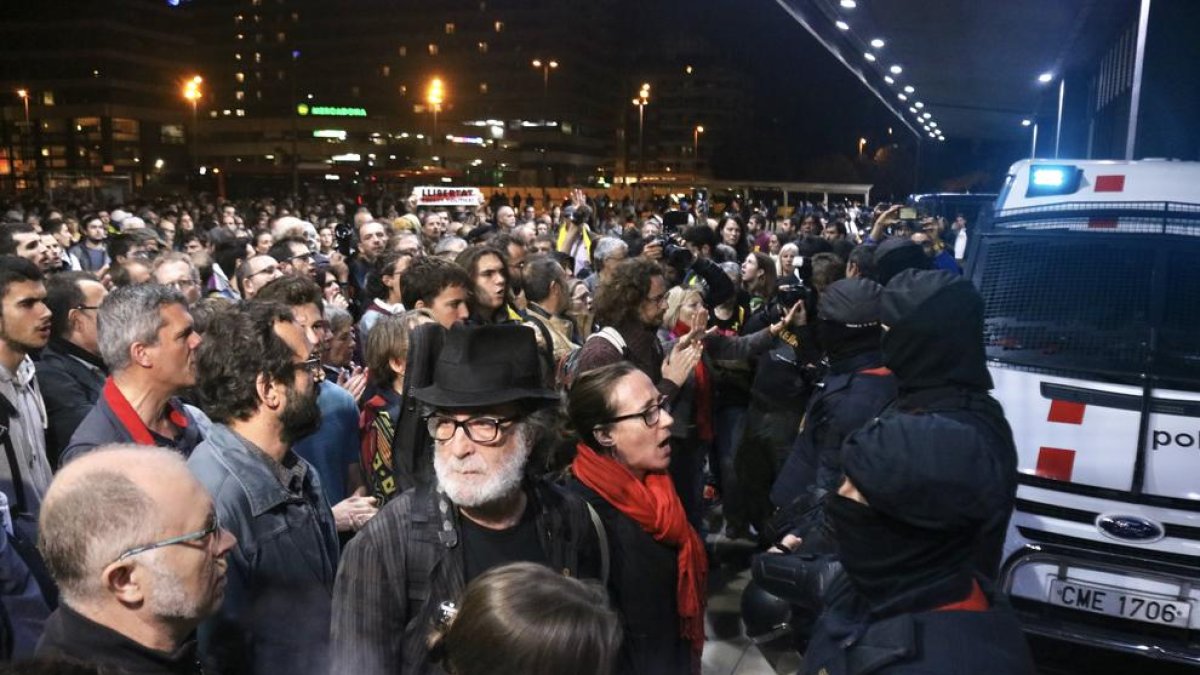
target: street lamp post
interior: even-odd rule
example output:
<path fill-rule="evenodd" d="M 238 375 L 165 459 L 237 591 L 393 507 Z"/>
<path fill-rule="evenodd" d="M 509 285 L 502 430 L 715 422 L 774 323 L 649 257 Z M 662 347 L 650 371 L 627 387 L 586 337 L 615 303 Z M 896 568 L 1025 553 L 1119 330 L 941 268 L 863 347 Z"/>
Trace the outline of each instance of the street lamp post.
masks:
<path fill-rule="evenodd" d="M 191 155 L 189 182 L 195 171 L 197 163 L 197 139 L 198 117 L 198 102 L 202 97 L 202 92 L 200 86 L 203 81 L 202 76 L 196 75 L 185 83 L 183 93 L 183 97 L 190 102 L 192 110 L 192 121 L 190 137 Z"/>
<path fill-rule="evenodd" d="M 699 174 L 699 166 L 698 147 L 699 135 L 705 132 L 705 128 L 701 125 L 696 125 L 693 130 L 693 172 L 697 177 Z"/>
<path fill-rule="evenodd" d="M 644 170 L 644 108 L 649 103 L 650 83 L 643 83 L 641 88 L 637 97 L 632 100 L 633 104 L 637 106 L 639 111 L 639 158 L 637 176 L 637 182 L 640 184 Z"/>
<path fill-rule="evenodd" d="M 543 76 L 543 99 L 542 103 L 543 127 L 547 120 L 548 98 L 548 82 L 550 71 L 558 67 L 558 62 L 552 59 L 547 61 L 539 59 L 534 59 L 531 64 L 535 68 L 541 69 Z"/>
<path fill-rule="evenodd" d="M 26 145 L 25 140 L 27 136 L 30 141 L 29 145 L 32 146 L 32 129 L 30 119 L 30 108 L 29 93 L 26 89 L 22 88 L 17 90 L 18 97 L 22 99 L 24 108 L 25 131 L 22 137 L 21 147 L 24 164 L 28 167 L 28 163 L 29 159 L 26 153 Z M 25 174 L 27 179 L 30 170 L 26 167 Z M 35 156 L 34 161 L 36 166 L 37 159 Z"/>
<path fill-rule="evenodd" d="M 443 81 L 439 78 L 435 77 L 430 83 L 427 91 L 426 100 L 432 111 L 432 121 L 433 127 L 430 142 L 431 148 L 434 143 L 434 139 L 437 135 L 437 117 L 441 106 L 445 99 L 445 89 Z"/>

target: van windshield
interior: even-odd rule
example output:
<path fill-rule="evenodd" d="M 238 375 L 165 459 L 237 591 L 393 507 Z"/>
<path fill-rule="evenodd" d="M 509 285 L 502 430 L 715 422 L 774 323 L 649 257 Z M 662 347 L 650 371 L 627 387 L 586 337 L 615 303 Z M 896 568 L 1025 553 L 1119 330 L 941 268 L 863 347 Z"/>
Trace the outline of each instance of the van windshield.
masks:
<path fill-rule="evenodd" d="M 985 303 L 985 340 L 989 357 L 1018 365 L 1078 372 L 1141 384 L 1143 374 L 1152 374 L 1162 383 L 1194 388 L 1200 385 L 1200 244 L 1171 237 L 1090 236 L 1023 233 L 997 236 L 988 242 L 979 283 Z"/>

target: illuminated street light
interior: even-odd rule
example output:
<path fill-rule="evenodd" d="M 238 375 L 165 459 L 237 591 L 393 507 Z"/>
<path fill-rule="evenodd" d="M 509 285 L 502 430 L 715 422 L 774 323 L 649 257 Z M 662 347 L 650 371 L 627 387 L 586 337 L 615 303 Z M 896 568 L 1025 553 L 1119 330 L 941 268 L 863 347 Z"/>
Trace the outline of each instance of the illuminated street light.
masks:
<path fill-rule="evenodd" d="M 1054 74 L 1050 72 L 1046 72 L 1041 74 L 1037 77 L 1038 82 L 1045 84 L 1051 82 L 1054 78 Z"/>
<path fill-rule="evenodd" d="M 437 116 L 445 99 L 445 89 L 443 81 L 439 78 L 435 77 L 431 81 L 428 87 L 426 95 L 426 101 L 431 110 L 433 126 L 430 141 L 431 147 L 437 135 Z"/>
<path fill-rule="evenodd" d="M 858 153 L 861 157 L 864 153 L 865 147 L 867 143 L 867 139 L 864 137 L 860 137 L 858 140 Z"/>
<path fill-rule="evenodd" d="M 632 100 L 634 105 L 638 107 L 639 113 L 639 157 L 637 177 L 637 182 L 640 183 L 644 169 L 644 108 L 649 103 L 650 89 L 650 83 L 643 83 L 637 97 Z"/>
<path fill-rule="evenodd" d="M 204 79 L 199 75 L 195 75 L 184 83 L 182 97 L 191 104 L 192 112 L 192 123 L 190 133 L 192 166 L 194 167 L 197 161 L 198 102 L 203 96 L 201 85 Z"/>
<path fill-rule="evenodd" d="M 550 71 L 556 69 L 559 65 L 557 61 L 552 59 L 545 61 L 539 59 L 535 59 L 530 63 L 533 67 L 542 71 L 543 77 L 543 98 L 542 113 L 543 117 L 542 122 L 544 127 L 547 119 L 548 95 L 548 82 Z"/>
<path fill-rule="evenodd" d="M 694 173 L 698 175 L 698 166 L 699 162 L 698 155 L 698 142 L 700 134 L 704 133 L 705 129 L 702 125 L 695 125 L 693 132 L 693 163 L 695 166 Z"/>
<path fill-rule="evenodd" d="M 842 8 L 849 9 L 854 9 L 858 6 L 856 0 L 841 0 L 840 4 Z"/>
<path fill-rule="evenodd" d="M 1030 119 L 1026 118 L 1021 121 L 1021 125 L 1027 127 L 1028 127 L 1032 125 L 1032 121 Z"/>
<path fill-rule="evenodd" d="M 877 38 L 872 40 L 871 40 L 870 44 L 873 48 L 878 49 L 882 49 L 885 45 L 885 41 L 881 39 Z"/>

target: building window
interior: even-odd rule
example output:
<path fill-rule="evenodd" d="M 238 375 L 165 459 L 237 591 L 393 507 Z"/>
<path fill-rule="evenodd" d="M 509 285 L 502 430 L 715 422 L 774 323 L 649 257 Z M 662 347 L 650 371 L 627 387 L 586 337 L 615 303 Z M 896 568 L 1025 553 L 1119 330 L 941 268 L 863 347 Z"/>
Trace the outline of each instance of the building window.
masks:
<path fill-rule="evenodd" d="M 407 86 L 402 84 L 403 85 L 399 85 L 398 90 L 400 95 L 403 96 L 407 94 Z"/>
<path fill-rule="evenodd" d="M 407 55 L 407 47 L 405 46 L 400 46 L 398 49 L 398 55 L 401 57 L 406 57 Z"/>
<path fill-rule="evenodd" d="M 495 32 L 499 33 L 503 31 L 504 27 L 503 21 L 496 20 L 494 24 L 494 28 Z"/>
<path fill-rule="evenodd" d="M 276 36 L 276 39 L 278 43 L 282 43 L 286 41 L 286 36 L 285 32 L 278 32 Z"/>
<path fill-rule="evenodd" d="M 244 16 L 240 14 L 235 16 L 235 24 L 240 24 L 243 20 Z"/>
<path fill-rule="evenodd" d="M 351 87 L 351 95 L 356 98 L 360 96 L 361 92 L 360 87 L 356 85 L 356 86 Z"/>
<path fill-rule="evenodd" d="M 240 33 L 236 34 L 236 40 L 240 40 L 244 39 L 244 34 Z"/>
<path fill-rule="evenodd" d="M 261 63 L 261 53 L 255 51 L 254 56 L 254 62 L 257 63 Z"/>
<path fill-rule="evenodd" d="M 42 94 L 42 105 L 47 106 L 51 106 L 55 105 L 55 100 L 53 91 L 43 91 Z"/>
<path fill-rule="evenodd" d="M 283 70 L 278 70 L 277 73 L 277 79 L 282 82 L 285 78 L 285 71 Z"/>
<path fill-rule="evenodd" d="M 449 35 L 453 35 L 455 32 L 455 24 L 451 22 L 447 22 L 444 27 L 445 34 Z"/>
<path fill-rule="evenodd" d="M 488 43 L 484 41 L 479 41 L 477 47 L 478 45 L 478 52 L 486 54 L 488 51 Z"/>
<path fill-rule="evenodd" d="M 235 80 L 239 83 L 243 83 L 245 80 L 245 76 L 244 72 L 237 72 L 235 76 Z"/>
<path fill-rule="evenodd" d="M 380 70 L 382 77 L 389 77 L 391 73 L 391 68 L 387 65 L 383 65 Z"/>
<path fill-rule="evenodd" d="M 296 11 L 291 13 L 291 18 L 293 22 L 298 22 L 299 20 L 299 15 Z"/>
<path fill-rule="evenodd" d="M 428 52 L 430 56 L 437 56 L 439 52 L 438 45 L 432 43 L 428 45 Z"/>
<path fill-rule="evenodd" d="M 235 92 L 235 99 L 238 101 L 243 101 L 245 100 L 245 96 L 244 91 L 239 90 Z"/>
<path fill-rule="evenodd" d="M 241 61 L 242 57 L 243 56 L 239 53 L 235 53 L 235 60 L 237 61 Z"/>
<path fill-rule="evenodd" d="M 259 102 L 263 100 L 263 94 L 262 90 L 257 90 L 256 93 L 256 98 Z"/>
<path fill-rule="evenodd" d="M 481 82 L 479 86 L 479 93 L 486 95 L 488 92 L 488 84 L 485 82 Z"/>

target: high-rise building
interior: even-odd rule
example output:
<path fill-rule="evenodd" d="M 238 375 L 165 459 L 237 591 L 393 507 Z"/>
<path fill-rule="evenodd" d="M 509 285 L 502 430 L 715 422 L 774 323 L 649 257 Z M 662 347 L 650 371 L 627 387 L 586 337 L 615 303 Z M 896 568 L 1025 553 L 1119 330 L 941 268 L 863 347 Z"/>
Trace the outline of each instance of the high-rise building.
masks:
<path fill-rule="evenodd" d="M 321 181 L 388 183 L 399 179 L 450 180 L 480 184 L 583 184 L 612 174 L 622 94 L 619 84 L 621 31 L 613 29 L 619 17 L 616 0 L 540 0 L 528 1 L 448 0 L 434 4 L 417 0 L 368 0 L 339 4 L 313 0 L 209 0 L 193 4 L 197 61 L 210 88 L 201 106 L 199 162 L 221 168 L 228 175 L 275 176 L 279 183 Z"/>
<path fill-rule="evenodd" d="M 188 158 L 185 131 L 188 109 L 180 94 L 182 83 L 189 75 L 183 55 L 193 51 L 180 11 L 163 0 L 57 0 L 53 2 L 8 2 L 0 4 L 0 182 L 4 189 L 55 191 L 109 189 L 127 193 L 165 180 L 169 175 L 183 176 Z"/>

